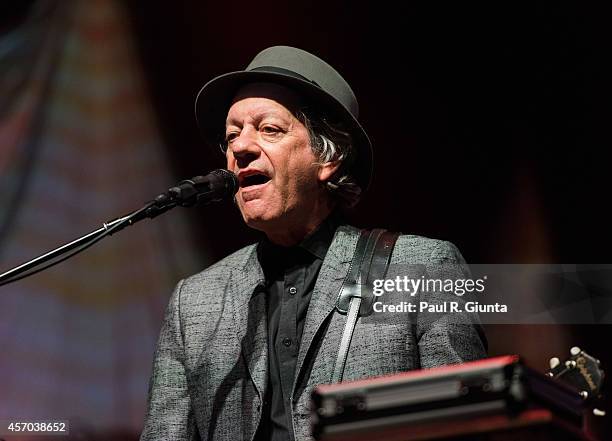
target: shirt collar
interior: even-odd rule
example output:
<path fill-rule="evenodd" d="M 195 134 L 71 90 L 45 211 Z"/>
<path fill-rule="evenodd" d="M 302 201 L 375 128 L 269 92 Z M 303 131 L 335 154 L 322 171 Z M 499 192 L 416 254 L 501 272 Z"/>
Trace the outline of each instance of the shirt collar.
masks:
<path fill-rule="evenodd" d="M 298 254 L 302 254 L 301 251 L 305 251 L 313 258 L 324 259 L 330 246 L 337 228 L 341 223 L 341 219 L 338 214 L 332 213 L 309 235 L 297 245 L 289 247 L 284 247 L 274 244 L 266 238 L 261 241 L 258 247 L 258 253 L 261 263 L 274 261 L 281 264 L 280 260 Z"/>
<path fill-rule="evenodd" d="M 338 217 L 332 214 L 319 225 L 316 230 L 304 239 L 298 246 L 303 249 L 309 252 L 318 258 L 322 260 L 324 259 L 330 246 L 339 223 L 337 218 Z"/>

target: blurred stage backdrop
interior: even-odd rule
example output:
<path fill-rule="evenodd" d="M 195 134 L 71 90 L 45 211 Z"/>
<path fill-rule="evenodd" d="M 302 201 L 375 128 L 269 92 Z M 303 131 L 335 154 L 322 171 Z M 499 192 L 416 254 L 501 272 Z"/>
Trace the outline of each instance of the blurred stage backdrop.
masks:
<path fill-rule="evenodd" d="M 310 50 L 336 66 L 353 86 L 360 101 L 362 121 L 377 148 L 374 185 L 351 217 L 357 226 L 375 226 L 449 240 L 458 245 L 469 263 L 609 263 L 611 243 L 608 209 L 611 177 L 608 160 L 611 92 L 607 11 L 573 2 L 517 5 L 448 3 L 415 6 L 338 0 L 236 4 L 232 2 L 115 0 L 21 0 L 0 5 L 0 262 L 2 271 L 87 232 L 116 217 L 136 208 L 179 180 L 223 166 L 222 156 L 201 143 L 193 115 L 193 102 L 201 84 L 221 73 L 242 69 L 260 49 L 281 43 Z M 259 237 L 243 226 L 236 210 L 229 204 L 212 208 L 178 209 L 120 232 L 60 266 L 0 289 L 0 417 L 67 418 L 84 439 L 136 439 L 142 426 L 153 351 L 166 302 L 176 282 Z M 520 352 L 534 368 L 545 370 L 548 359 L 577 344 L 612 366 L 608 342 L 610 326 L 487 326 L 491 355 Z M 604 433 L 607 419 L 592 429 Z"/>

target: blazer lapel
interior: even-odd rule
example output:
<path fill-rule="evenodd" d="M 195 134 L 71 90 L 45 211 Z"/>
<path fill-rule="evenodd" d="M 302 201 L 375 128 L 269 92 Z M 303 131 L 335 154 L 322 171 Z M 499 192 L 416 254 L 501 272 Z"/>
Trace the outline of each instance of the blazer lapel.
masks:
<path fill-rule="evenodd" d="M 308 309 L 301 342 L 299 351 L 293 389 L 295 393 L 296 384 L 304 364 L 305 358 L 319 329 L 325 320 L 334 310 L 338 294 L 349 268 L 359 235 L 359 230 L 348 226 L 341 226 L 337 230 L 323 263 L 311 297 L 310 305 Z"/>
<path fill-rule="evenodd" d="M 238 335 L 241 341 L 242 353 L 250 375 L 259 394 L 261 400 L 263 400 L 266 385 L 268 364 L 266 299 L 264 289 L 264 275 L 258 260 L 255 246 L 244 267 L 243 272 L 235 287 L 240 304 L 236 307 L 237 313 L 236 322 Z"/>

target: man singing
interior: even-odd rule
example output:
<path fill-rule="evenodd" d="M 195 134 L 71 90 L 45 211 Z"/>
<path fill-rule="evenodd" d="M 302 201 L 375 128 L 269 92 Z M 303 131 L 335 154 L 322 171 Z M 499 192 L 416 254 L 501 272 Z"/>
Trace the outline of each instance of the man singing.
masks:
<path fill-rule="evenodd" d="M 196 102 L 196 118 L 209 144 L 222 145 L 229 170 L 236 174 L 240 185 L 235 201 L 247 226 L 264 232 L 267 239 L 237 251 L 202 272 L 180 282 L 170 300 L 159 339 L 150 386 L 148 413 L 141 440 L 310 440 L 309 399 L 314 386 L 334 381 L 340 344 L 350 315 L 338 308 L 338 299 L 358 246 L 360 230 L 343 224 L 341 210 L 355 205 L 370 183 L 372 168 L 372 146 L 358 119 L 358 103 L 349 85 L 330 65 L 306 51 L 277 45 L 260 52 L 244 71 L 228 73 L 211 80 L 201 89 Z M 485 356 L 485 344 L 476 318 L 468 314 L 452 319 L 425 320 L 406 314 L 360 316 L 352 329 L 352 338 L 340 378 L 350 380 L 477 359 Z M 450 243 L 411 235 L 398 236 L 389 258 L 392 265 L 464 263 L 459 251 Z"/>

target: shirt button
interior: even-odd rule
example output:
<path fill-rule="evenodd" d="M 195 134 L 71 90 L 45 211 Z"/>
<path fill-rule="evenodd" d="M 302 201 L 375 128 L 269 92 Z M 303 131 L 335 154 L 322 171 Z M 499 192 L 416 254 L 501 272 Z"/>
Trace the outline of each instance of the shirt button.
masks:
<path fill-rule="evenodd" d="M 292 342 L 293 341 L 289 338 L 284 338 L 283 341 L 283 345 L 287 347 L 291 346 Z"/>
<path fill-rule="evenodd" d="M 289 292 L 291 295 L 295 295 L 297 292 L 297 288 L 296 288 L 292 286 L 292 287 L 289 288 Z"/>

